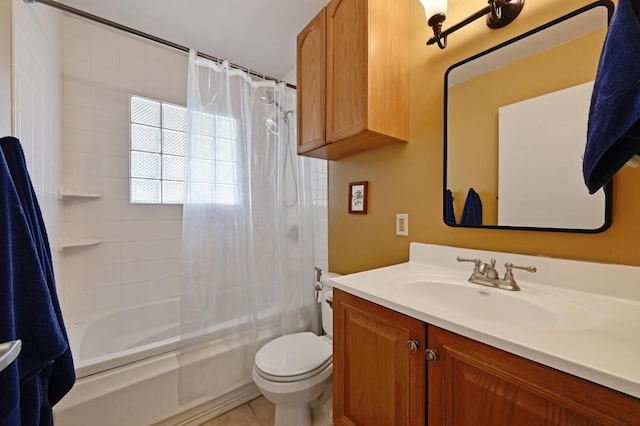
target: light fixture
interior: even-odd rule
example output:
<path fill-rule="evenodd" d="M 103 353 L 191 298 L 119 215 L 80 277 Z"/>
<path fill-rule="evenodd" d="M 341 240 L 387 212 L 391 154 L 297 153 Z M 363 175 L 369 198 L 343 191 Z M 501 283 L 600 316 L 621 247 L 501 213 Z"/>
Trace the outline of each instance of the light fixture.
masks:
<path fill-rule="evenodd" d="M 484 16 L 487 16 L 487 25 L 492 29 L 502 28 L 512 22 L 518 16 L 524 5 L 524 0 L 488 0 L 489 5 L 456 24 L 446 30 L 442 31 L 442 24 L 446 18 L 447 4 L 447 0 L 420 0 L 425 10 L 425 13 L 428 20 L 428 24 L 433 30 L 434 36 L 426 42 L 427 45 L 437 44 L 442 49 L 446 48 L 447 44 L 447 36 L 470 23 Z"/>

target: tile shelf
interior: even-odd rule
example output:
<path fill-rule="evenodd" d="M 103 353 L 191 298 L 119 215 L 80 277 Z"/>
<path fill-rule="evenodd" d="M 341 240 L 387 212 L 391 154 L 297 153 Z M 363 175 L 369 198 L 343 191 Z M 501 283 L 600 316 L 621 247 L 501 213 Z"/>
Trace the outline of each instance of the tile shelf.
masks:
<path fill-rule="evenodd" d="M 60 187 L 58 190 L 58 198 L 61 200 L 76 198 L 80 198 L 95 199 L 102 197 L 102 193 L 97 191 L 83 190 L 76 190 L 68 188 Z"/>
<path fill-rule="evenodd" d="M 69 248 L 80 247 L 87 247 L 96 245 L 101 243 L 103 239 L 97 236 L 77 237 L 61 236 L 58 241 L 58 250 L 62 251 Z M 58 196 L 59 200 L 80 199 L 97 199 L 102 197 L 102 193 L 97 191 L 85 190 L 79 190 L 63 187 L 58 187 Z"/>
<path fill-rule="evenodd" d="M 83 237 L 75 238 L 64 236 L 59 239 L 58 247 L 60 252 L 68 248 L 77 247 L 86 247 L 96 245 L 102 243 L 103 239 L 99 237 Z"/>

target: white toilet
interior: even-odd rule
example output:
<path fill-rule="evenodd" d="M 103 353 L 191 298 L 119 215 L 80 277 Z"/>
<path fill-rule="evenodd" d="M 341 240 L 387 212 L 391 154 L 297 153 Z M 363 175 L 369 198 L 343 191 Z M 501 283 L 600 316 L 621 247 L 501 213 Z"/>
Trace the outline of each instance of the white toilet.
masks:
<path fill-rule="evenodd" d="M 323 330 L 327 335 L 319 336 L 310 332 L 295 333 L 277 338 L 263 346 L 257 353 L 252 374 L 253 380 L 266 399 L 275 404 L 275 426 L 311 426 L 310 403 L 319 398 L 327 386 L 330 390 L 330 381 L 333 369 L 332 333 L 333 329 L 331 301 L 332 289 L 328 280 L 336 274 L 329 274 L 322 277 L 321 306 Z"/>

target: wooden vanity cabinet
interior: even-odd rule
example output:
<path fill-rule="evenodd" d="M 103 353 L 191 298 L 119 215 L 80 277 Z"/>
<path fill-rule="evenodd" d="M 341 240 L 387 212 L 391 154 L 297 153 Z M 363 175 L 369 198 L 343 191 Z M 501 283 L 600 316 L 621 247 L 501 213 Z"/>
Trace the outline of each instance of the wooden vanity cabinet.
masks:
<path fill-rule="evenodd" d="M 364 151 L 392 144 L 404 142 L 408 139 L 408 71 L 409 27 L 408 2 L 404 0 L 331 0 L 327 6 L 307 25 L 297 37 L 298 113 L 298 154 L 331 160 L 335 160 Z"/>
<path fill-rule="evenodd" d="M 489 425 L 530 426 L 555 425 L 569 426 L 604 425 L 640 425 L 640 400 L 492 347 L 436 327 L 428 326 L 428 347 L 438 352 L 438 360 L 428 363 L 428 422 L 429 426 L 440 425 L 468 426 Z"/>
<path fill-rule="evenodd" d="M 640 400 L 627 395 L 562 372 L 420 321 L 334 288 L 334 362 L 334 425 L 390 426 L 417 425 L 441 426 L 549 426 L 640 425 Z M 432 362 L 425 361 L 426 348 L 437 351 L 437 359 Z M 416 352 L 409 352 L 406 341 L 415 341 L 420 346 Z"/>
<path fill-rule="evenodd" d="M 341 291 L 335 288 L 333 305 L 334 319 L 333 391 L 334 411 L 334 424 L 338 426 L 350 425 L 375 426 L 410 426 L 423 425 L 425 418 L 425 373 L 424 348 L 426 328 L 422 322 Z M 411 352 L 407 344 L 410 340 L 418 345 L 416 352 Z"/>

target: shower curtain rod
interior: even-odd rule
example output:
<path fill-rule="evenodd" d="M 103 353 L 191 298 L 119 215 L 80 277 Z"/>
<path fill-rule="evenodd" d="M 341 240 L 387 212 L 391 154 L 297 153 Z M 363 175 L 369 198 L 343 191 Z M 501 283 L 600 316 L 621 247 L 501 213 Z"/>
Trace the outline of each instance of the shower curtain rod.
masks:
<path fill-rule="evenodd" d="M 126 32 L 181 51 L 188 53 L 190 48 L 181 45 L 149 34 L 121 24 L 89 13 L 52 0 L 22 0 L 26 3 L 37 3 L 49 6 L 80 17 Z M 228 63 L 230 67 L 244 71 L 253 76 L 278 82 L 283 82 L 283 80 L 279 79 L 263 74 L 258 73 L 246 67 L 231 63 Z M 219 58 L 199 52 L 196 55 L 215 62 L 222 62 Z M 297 90 L 297 86 L 284 82 L 289 87 Z"/>

